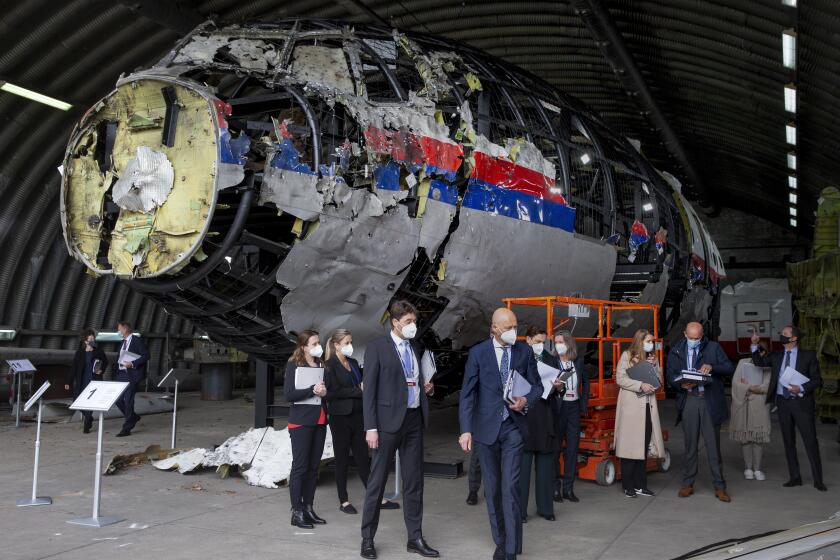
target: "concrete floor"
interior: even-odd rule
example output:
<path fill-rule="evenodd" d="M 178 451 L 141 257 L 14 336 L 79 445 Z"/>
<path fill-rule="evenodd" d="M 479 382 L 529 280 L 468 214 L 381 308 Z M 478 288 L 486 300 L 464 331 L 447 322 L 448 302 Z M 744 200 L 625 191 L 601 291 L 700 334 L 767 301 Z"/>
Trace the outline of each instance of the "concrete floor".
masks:
<path fill-rule="evenodd" d="M 102 514 L 126 517 L 126 522 L 100 529 L 68 525 L 66 520 L 90 515 L 96 435 L 83 435 L 79 424 L 46 424 L 43 429 L 39 494 L 52 496 L 54 505 L 31 508 L 16 508 L 15 500 L 30 496 L 34 425 L 15 430 L 7 417 L 0 419 L 0 530 L 3 560 L 58 558 L 64 560 L 121 556 L 136 559 L 215 559 L 247 557 L 358 559 L 360 517 L 340 514 L 332 474 L 321 477 L 315 508 L 330 524 L 309 532 L 290 527 L 288 491 L 249 487 L 238 476 L 222 481 L 212 472 L 188 475 L 158 471 L 149 465 L 132 467 L 103 479 Z M 653 498 L 624 499 L 618 485 L 603 487 L 581 480 L 575 489 L 582 502 L 557 504 L 557 522 L 532 519 L 525 527 L 524 558 L 640 559 L 672 558 L 699 547 L 733 537 L 745 536 L 822 520 L 840 510 L 840 458 L 835 440 L 837 426 L 819 426 L 828 493 L 817 492 L 812 486 L 803 450 L 800 454 L 807 485 L 793 490 L 780 487 L 787 474 L 780 440 L 771 444 L 766 461 L 767 481 L 744 481 L 738 447 L 724 437 L 723 450 L 732 503 L 726 505 L 714 499 L 704 461 L 695 496 L 684 500 L 675 496 L 681 482 L 682 450 L 680 430 L 673 430 L 673 403 L 663 404 L 664 426 L 671 429 L 670 449 L 675 462 L 670 472 L 650 476 L 650 486 L 658 495 Z M 424 531 L 429 543 L 441 551 L 444 558 L 490 559 L 493 549 L 483 499 L 476 508 L 465 505 L 466 479 L 426 479 Z M 253 420 L 253 405 L 240 398 L 224 403 L 199 401 L 196 395 L 182 397 L 180 445 L 209 446 L 247 429 Z M 142 451 L 148 444 L 169 442 L 170 415 L 145 416 L 131 438 L 114 439 L 121 422 L 106 420 L 106 462 L 113 454 Z M 401 512 L 385 511 L 376 541 L 381 558 L 408 558 Z M 454 409 L 436 411 L 426 447 L 436 447 L 434 455 L 458 457 Z M 357 478 L 352 479 L 351 498 L 361 510 L 362 488 Z M 534 515 L 533 497 L 528 511 Z"/>

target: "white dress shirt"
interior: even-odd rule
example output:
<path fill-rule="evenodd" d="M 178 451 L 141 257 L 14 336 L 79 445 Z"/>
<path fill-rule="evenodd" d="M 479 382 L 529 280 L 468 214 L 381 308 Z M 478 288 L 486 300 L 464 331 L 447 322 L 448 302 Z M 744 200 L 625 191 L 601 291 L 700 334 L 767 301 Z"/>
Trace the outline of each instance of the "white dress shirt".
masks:
<path fill-rule="evenodd" d="M 130 333 L 124 340 L 121 349 L 119 358 L 123 352 L 128 352 L 129 350 L 133 333 Z M 128 368 L 126 368 L 121 361 L 118 365 L 119 369 L 124 371 Z"/>
<path fill-rule="evenodd" d="M 503 349 L 506 348 L 508 349 L 508 366 L 509 372 L 511 368 L 512 350 L 513 346 L 505 346 L 494 337 L 492 337 L 493 344 L 497 361 L 497 365 L 501 372 L 501 364 L 503 356 Z"/>
<path fill-rule="evenodd" d="M 402 353 L 407 350 L 411 360 L 412 368 L 411 376 L 405 375 L 406 382 L 413 381 L 415 384 L 415 401 L 408 406 L 408 408 L 418 408 L 420 405 L 420 396 L 419 391 L 424 390 L 420 385 L 419 380 L 419 376 L 420 370 L 415 353 L 411 345 L 409 340 L 402 339 L 395 334 L 392 329 L 390 335 L 392 340 L 396 346 L 400 361 L 402 367 Z"/>
<path fill-rule="evenodd" d="M 563 397 L 563 401 L 575 401 L 579 400 L 578 387 L 579 385 L 578 374 L 572 361 L 566 361 L 560 360 L 561 368 L 567 371 L 570 369 L 575 370 L 565 383 L 566 387 L 566 391 Z"/>

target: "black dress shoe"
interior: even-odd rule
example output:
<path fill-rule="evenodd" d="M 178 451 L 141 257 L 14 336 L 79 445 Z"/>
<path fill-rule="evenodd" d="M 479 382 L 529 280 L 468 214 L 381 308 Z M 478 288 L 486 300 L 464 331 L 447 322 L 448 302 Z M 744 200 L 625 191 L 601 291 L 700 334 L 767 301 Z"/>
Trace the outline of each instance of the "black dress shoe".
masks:
<path fill-rule="evenodd" d="M 86 424 L 83 428 L 83 433 L 87 434 L 90 433 L 92 427 Z"/>
<path fill-rule="evenodd" d="M 572 490 L 567 491 L 569 492 L 563 492 L 563 499 L 574 503 L 578 503 L 580 500 L 576 496 Z"/>
<path fill-rule="evenodd" d="M 827 488 L 825 484 L 821 482 L 815 482 L 814 485 L 815 488 L 820 491 L 825 492 L 827 491 Z"/>
<path fill-rule="evenodd" d="M 407 552 L 420 554 L 421 556 L 429 558 L 438 558 L 440 555 L 438 551 L 430 547 L 425 541 L 423 537 L 416 539 L 407 541 Z"/>
<path fill-rule="evenodd" d="M 291 525 L 304 529 L 313 529 L 314 526 L 309 520 L 302 509 L 293 509 L 291 516 Z"/>
<path fill-rule="evenodd" d="M 361 548 L 361 557 L 371 560 L 375 560 L 377 557 L 376 549 L 375 548 L 373 539 L 362 539 Z"/>
<path fill-rule="evenodd" d="M 478 501 L 477 493 L 475 492 L 470 491 L 466 500 L 467 505 L 477 505 Z"/>
<path fill-rule="evenodd" d="M 341 511 L 346 514 L 358 514 L 358 512 L 355 507 L 351 504 L 348 503 L 345 507 L 345 505 L 340 505 L 340 511 Z"/>
<path fill-rule="evenodd" d="M 783 487 L 789 487 L 802 486 L 802 482 L 801 478 L 797 479 L 792 479 L 782 484 Z"/>
<path fill-rule="evenodd" d="M 563 501 L 562 491 L 559 489 L 555 489 L 553 496 L 553 501 L 558 503 L 562 503 Z"/>
<path fill-rule="evenodd" d="M 493 560 L 505 560 L 506 556 L 504 548 L 502 547 L 497 546 L 494 552 L 493 556 Z"/>
<path fill-rule="evenodd" d="M 382 504 L 380 506 L 380 510 L 396 510 L 400 509 L 400 505 L 399 503 L 388 500 L 387 500 Z"/>
<path fill-rule="evenodd" d="M 545 520 L 550 521 L 555 521 L 556 519 L 554 514 L 550 514 L 548 515 L 541 515 Z"/>
<path fill-rule="evenodd" d="M 115 436 L 118 437 L 126 437 L 131 435 L 131 431 L 129 430 L 122 430 Z"/>
<path fill-rule="evenodd" d="M 303 510 L 305 515 L 309 521 L 313 524 L 320 524 L 318 525 L 326 524 L 325 520 L 321 518 L 315 513 L 312 505 L 306 505 Z"/>

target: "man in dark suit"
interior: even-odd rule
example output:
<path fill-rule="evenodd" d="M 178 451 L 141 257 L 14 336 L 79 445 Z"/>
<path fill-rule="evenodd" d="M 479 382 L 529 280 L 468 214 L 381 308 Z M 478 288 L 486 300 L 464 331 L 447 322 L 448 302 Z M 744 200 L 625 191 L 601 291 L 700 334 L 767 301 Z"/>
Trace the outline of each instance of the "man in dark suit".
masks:
<path fill-rule="evenodd" d="M 370 560 L 377 557 L 374 541 L 390 465 L 399 449 L 404 498 L 404 518 L 408 534 L 407 551 L 427 557 L 438 557 L 439 553 L 427 544 L 422 534 L 423 498 L 423 430 L 428 424 L 429 410 L 427 396 L 433 389 L 433 383 L 424 384 L 419 367 L 422 356 L 422 347 L 412 340 L 416 334 L 417 311 L 408 301 L 395 301 L 389 308 L 391 330 L 388 335 L 373 341 L 366 347 L 363 377 L 363 416 L 367 443 L 374 452 L 365 497 L 361 531 L 362 535 L 361 556 Z"/>
<path fill-rule="evenodd" d="M 677 495 L 684 498 L 693 495 L 698 466 L 699 437 L 703 436 L 716 495 L 720 501 L 729 503 L 731 499 L 726 490 L 726 483 L 723 476 L 720 449 L 720 430 L 722 423 L 728 419 L 729 409 L 726 402 L 724 380 L 734 374 L 734 367 L 718 343 L 704 337 L 702 324 L 696 322 L 689 322 L 684 332 L 685 338 L 671 348 L 667 361 L 667 372 L 668 382 L 677 392 L 678 425 L 682 420 L 685 450 L 685 463 L 682 486 Z M 708 384 L 676 381 L 682 370 L 691 369 L 710 376 Z"/>
<path fill-rule="evenodd" d="M 751 339 L 754 365 L 772 368 L 766 403 L 776 403 L 788 467 L 790 479 L 782 485 L 786 487 L 801 486 L 802 482 L 797 455 L 795 429 L 799 430 L 809 459 L 815 488 L 821 491 L 828 490 L 823 482 L 821 461 L 816 429 L 816 421 L 814 391 L 820 387 L 822 383 L 818 360 L 815 353 L 798 348 L 801 331 L 795 326 L 786 326 L 781 333 L 780 339 L 784 347 L 784 352 L 779 351 L 764 355 L 759 352 L 759 336 L 754 333 Z M 792 368 L 810 380 L 802 385 L 791 384 L 788 388 L 779 382 L 780 376 L 788 366 Z"/>
<path fill-rule="evenodd" d="M 140 419 L 134 410 L 135 395 L 139 384 L 146 376 L 146 365 L 150 357 L 148 349 L 140 336 L 134 334 L 130 323 L 123 321 L 116 326 L 123 339 L 118 358 L 115 364 L 115 380 L 130 383 L 117 402 L 117 406 L 124 415 L 124 423 L 117 437 L 125 437 L 131 435 L 132 430 Z M 122 359 L 126 352 L 139 356 L 140 357 L 133 360 Z"/>
<path fill-rule="evenodd" d="M 527 434 L 526 407 L 541 398 L 542 388 L 533 351 L 526 343 L 516 340 L 517 322 L 515 314 L 509 309 L 501 308 L 494 311 L 491 328 L 492 338 L 476 345 L 470 350 L 465 370 L 461 394 L 459 416 L 462 435 L 458 441 L 465 452 L 471 452 L 475 441 L 485 485 L 485 494 L 493 539 L 496 545 L 494 560 L 514 559 L 522 550 L 522 517 L 519 490 L 519 481 L 524 445 Z M 504 382 L 514 370 L 531 383 L 531 391 L 525 396 L 515 397 L 512 405 L 504 400 Z"/>

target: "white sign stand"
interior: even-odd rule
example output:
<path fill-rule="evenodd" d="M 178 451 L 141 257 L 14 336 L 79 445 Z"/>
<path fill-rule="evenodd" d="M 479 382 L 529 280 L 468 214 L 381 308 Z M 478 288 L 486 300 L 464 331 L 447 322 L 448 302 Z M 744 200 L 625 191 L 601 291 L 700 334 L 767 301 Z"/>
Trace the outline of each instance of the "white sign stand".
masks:
<path fill-rule="evenodd" d="M 177 403 L 179 382 L 185 380 L 191 373 L 191 369 L 178 369 L 172 368 L 157 385 L 158 388 L 162 388 L 172 386 L 174 387 L 173 412 L 172 421 L 171 448 L 176 448 L 177 414 Z"/>
<path fill-rule="evenodd" d="M 37 489 L 40 451 L 40 441 L 42 410 L 42 397 L 50 385 L 50 381 L 45 381 L 32 397 L 26 403 L 24 409 L 26 412 L 37 400 L 38 404 L 37 425 L 36 433 L 35 452 L 32 489 L 31 498 L 18 500 L 17 506 L 22 507 L 31 506 L 48 505 L 52 504 L 52 498 L 44 496 L 41 497 L 37 496 Z"/>
<path fill-rule="evenodd" d="M 67 523 L 88 526 L 101 527 L 121 522 L 124 518 L 100 516 L 101 481 L 102 475 L 102 455 L 104 424 L 104 413 L 108 411 L 122 394 L 128 386 L 129 382 L 91 381 L 85 388 L 76 400 L 71 404 L 70 409 L 98 412 L 98 435 L 95 472 L 93 506 L 93 512 L 91 517 L 68 520 Z"/>
<path fill-rule="evenodd" d="M 20 360 L 7 360 L 6 362 L 17 379 L 16 413 L 15 428 L 20 428 L 20 415 L 21 405 L 20 401 L 21 397 L 22 377 L 22 373 L 33 372 L 37 371 L 29 359 L 22 359 Z"/>

